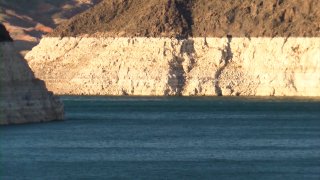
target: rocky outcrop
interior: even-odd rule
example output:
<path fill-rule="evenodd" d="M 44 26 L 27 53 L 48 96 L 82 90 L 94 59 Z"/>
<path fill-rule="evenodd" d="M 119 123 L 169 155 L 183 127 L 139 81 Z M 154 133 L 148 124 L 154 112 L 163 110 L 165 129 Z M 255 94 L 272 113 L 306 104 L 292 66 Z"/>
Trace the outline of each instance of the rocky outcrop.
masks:
<path fill-rule="evenodd" d="M 104 0 L 99 4 L 85 12 L 74 17 L 58 26 L 49 36 L 56 37 L 76 37 L 85 34 L 89 34 L 92 36 L 97 36 L 102 32 L 105 36 L 114 37 L 131 37 L 135 36 L 146 37 L 171 37 L 184 38 L 188 36 L 195 37 L 224 37 L 230 33 L 235 37 L 320 37 L 320 14 L 318 8 L 320 5 L 320 1 L 316 0 L 237 0 L 239 1 L 231 0 Z"/>
<path fill-rule="evenodd" d="M 37 77 L 45 80 L 48 89 L 58 94 L 93 95 L 184 95 L 188 96 L 219 95 L 297 96 L 320 96 L 320 37 L 294 37 L 284 38 L 280 37 L 274 38 L 263 37 L 251 38 L 229 36 L 224 38 L 191 38 L 182 40 L 167 38 L 98 38 L 82 37 L 72 38 L 68 37 L 62 38 L 45 38 L 41 40 L 40 44 L 27 54 L 26 58 Z"/>
<path fill-rule="evenodd" d="M 11 39 L 1 39 L 0 44 L 0 94 L 0 125 L 7 124 L 15 124 L 35 122 L 40 122 L 63 119 L 63 105 L 58 98 L 50 92 L 48 92 L 43 81 L 35 78 L 33 73 L 27 64 L 27 63 L 16 51 L 13 43 L 7 41 Z M 9 37 L 7 32 L 6 33 L 5 37 Z"/>
<path fill-rule="evenodd" d="M 37 77 L 44 79 L 49 89 L 59 94 L 116 95 L 233 95 L 320 96 L 320 53 L 320 29 L 319 25 L 320 15 L 316 7 L 320 6 L 320 1 L 308 0 L 243 0 L 239 1 L 229 0 L 222 1 L 192 0 L 104 0 L 93 8 L 64 22 L 45 38 L 26 57 Z"/>

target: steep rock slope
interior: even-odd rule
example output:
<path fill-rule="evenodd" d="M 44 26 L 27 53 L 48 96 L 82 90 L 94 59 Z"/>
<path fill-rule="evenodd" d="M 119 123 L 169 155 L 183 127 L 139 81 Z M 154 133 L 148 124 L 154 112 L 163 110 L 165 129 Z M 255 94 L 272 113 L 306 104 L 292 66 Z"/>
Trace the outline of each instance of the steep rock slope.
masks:
<path fill-rule="evenodd" d="M 163 36 L 186 35 L 188 34 L 188 23 L 179 11 L 177 3 L 175 1 L 167 0 L 153 0 L 149 1 L 143 0 L 112 0 L 114 1 L 105 0 L 88 11 L 81 14 L 62 24 L 54 30 L 55 31 L 48 36 L 75 36 L 83 34 L 94 34 L 98 32 L 113 36 Z"/>
<path fill-rule="evenodd" d="M 231 34 L 235 37 L 304 37 L 320 37 L 320 13 L 318 9 L 320 6 L 320 1 L 310 0 L 236 0 L 238 1 L 230 0 L 197 0 L 193 8 L 193 31 L 196 36 L 222 37 L 227 34 Z"/>
<path fill-rule="evenodd" d="M 73 18 L 56 29 L 26 56 L 27 60 L 37 76 L 45 80 L 49 89 L 59 94 L 122 95 L 231 95 L 320 96 L 320 31 L 319 27 L 320 18 L 319 13 L 315 7 L 319 6 L 320 1 L 286 0 L 242 0 L 238 1 L 172 0 L 151 1 L 139 0 L 115 0 L 102 2 L 93 8 Z"/>
<path fill-rule="evenodd" d="M 320 7 L 320 1 L 308 0 L 236 0 L 175 0 L 105 0 L 91 9 L 83 13 L 72 18 L 58 27 L 48 36 L 60 36 L 64 37 L 73 36 L 77 36 L 85 34 L 97 34 L 102 33 L 106 36 L 117 37 L 130 37 L 134 36 L 161 37 L 189 36 L 198 37 L 224 37 L 229 34 L 235 37 L 285 37 L 289 36 L 298 37 L 320 37 L 320 13 L 317 8 Z"/>
<path fill-rule="evenodd" d="M 34 75 L 24 59 L 17 53 L 9 35 L 7 31 L 2 31 L 4 25 L 0 25 L 1 32 L 0 37 L 0 74 L 1 72 L 0 81 L 0 124 L 16 124 L 34 122 L 39 122 L 55 120 L 61 120 L 63 117 L 63 106 L 59 99 L 50 92 L 48 92 L 43 81 L 35 78 Z"/>

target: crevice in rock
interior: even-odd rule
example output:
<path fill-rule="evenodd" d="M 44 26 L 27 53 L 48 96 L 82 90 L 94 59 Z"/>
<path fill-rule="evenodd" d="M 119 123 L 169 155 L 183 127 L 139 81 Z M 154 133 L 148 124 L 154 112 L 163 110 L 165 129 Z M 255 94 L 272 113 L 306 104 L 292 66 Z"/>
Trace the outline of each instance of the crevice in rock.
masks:
<path fill-rule="evenodd" d="M 182 43 L 180 51 L 180 56 L 183 57 L 185 53 L 187 55 L 187 59 L 184 59 L 184 68 L 185 72 L 189 73 L 193 68 L 196 62 L 196 60 L 195 53 L 196 53 L 194 45 L 194 40 L 190 39 L 186 40 L 185 39 Z"/>
<path fill-rule="evenodd" d="M 232 50 L 231 47 L 232 35 L 227 35 L 228 42 L 227 43 L 227 47 L 226 45 L 225 49 L 221 50 L 222 56 L 218 69 L 214 75 L 215 79 L 214 83 L 215 93 L 218 96 L 222 96 L 222 90 L 219 83 L 220 77 L 225 68 L 226 68 L 231 60 L 232 60 L 233 56 Z"/>
<path fill-rule="evenodd" d="M 168 84 L 171 90 L 171 93 L 169 94 L 180 96 L 182 95 L 182 92 L 184 88 L 186 80 L 185 76 L 185 72 L 183 66 L 183 61 L 185 60 L 180 57 L 174 55 L 174 57 L 169 63 L 169 69 Z M 168 95 L 168 92 L 167 93 Z"/>
<path fill-rule="evenodd" d="M 127 91 L 125 89 L 121 89 L 122 96 L 128 96 L 129 95 Z"/>
<path fill-rule="evenodd" d="M 287 86 L 288 88 L 292 88 L 296 91 L 294 92 L 298 92 L 298 90 L 295 84 L 294 76 L 294 72 L 293 71 L 289 72 L 288 71 L 287 69 L 285 73 L 285 78 L 287 82 Z"/>
<path fill-rule="evenodd" d="M 67 50 L 66 51 L 64 55 L 63 56 L 67 54 L 76 48 L 79 44 L 82 39 L 82 37 L 81 37 L 77 40 L 76 38 L 76 41 L 74 45 L 70 48 Z"/>
<path fill-rule="evenodd" d="M 192 8 L 194 3 L 193 0 L 175 0 L 175 4 L 177 9 L 181 15 L 184 20 L 186 21 L 187 25 L 187 27 L 184 27 L 181 34 L 182 38 L 187 38 L 189 36 L 193 36 L 192 27 L 194 23 L 193 20 L 192 12 Z"/>

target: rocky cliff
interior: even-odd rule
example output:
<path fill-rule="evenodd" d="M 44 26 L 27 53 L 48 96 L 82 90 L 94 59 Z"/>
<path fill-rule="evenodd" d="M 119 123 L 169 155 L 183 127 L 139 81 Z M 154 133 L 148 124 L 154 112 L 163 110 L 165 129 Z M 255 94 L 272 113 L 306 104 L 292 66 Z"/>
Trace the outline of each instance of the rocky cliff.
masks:
<path fill-rule="evenodd" d="M 37 77 L 44 79 L 49 90 L 59 94 L 114 95 L 223 95 L 300 96 L 320 96 L 320 38 L 300 38 L 296 37 L 286 38 L 234 38 L 230 36 L 223 38 L 192 38 L 181 40 L 166 38 L 69 38 L 45 38 L 41 40 L 40 44 L 27 54 L 26 58 Z"/>
<path fill-rule="evenodd" d="M 55 29 L 49 36 L 44 38 L 26 57 L 37 77 L 45 80 L 49 89 L 60 94 L 117 95 L 234 95 L 320 96 L 320 14 L 316 7 L 320 6 L 320 1 L 304 0 L 272 0 L 268 1 L 258 0 L 227 1 L 185 0 L 105 0 L 91 9 L 72 18 Z"/>
<path fill-rule="evenodd" d="M 27 63 L 16 51 L 14 45 L 9 37 L 8 32 L 1 30 L 0 53 L 0 74 L 1 72 L 0 81 L 0 124 L 16 124 L 34 122 L 41 122 L 55 120 L 61 120 L 63 117 L 63 105 L 57 97 L 50 92 L 48 92 L 43 81 L 35 78 L 33 73 L 27 64 Z"/>

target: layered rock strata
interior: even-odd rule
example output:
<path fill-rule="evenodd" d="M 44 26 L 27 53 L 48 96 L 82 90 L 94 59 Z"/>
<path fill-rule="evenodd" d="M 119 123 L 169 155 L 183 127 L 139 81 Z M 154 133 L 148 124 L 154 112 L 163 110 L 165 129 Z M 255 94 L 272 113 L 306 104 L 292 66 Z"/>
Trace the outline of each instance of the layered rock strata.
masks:
<path fill-rule="evenodd" d="M 36 78 L 26 62 L 16 51 L 13 43 L 8 39 L 1 39 L 0 46 L 0 118 L 0 125 L 9 124 L 17 124 L 35 122 L 40 122 L 63 119 L 63 105 L 59 99 L 50 92 L 47 91 L 45 84 L 43 81 Z M 9 37 L 8 34 L 2 37 Z"/>
<path fill-rule="evenodd" d="M 45 80 L 48 89 L 58 94 L 91 95 L 184 95 L 188 96 L 235 95 L 276 96 L 320 96 L 320 37 L 278 37 L 274 38 L 268 37 L 260 37 L 252 38 L 227 36 L 223 38 L 208 38 L 204 37 L 183 39 L 167 38 L 148 38 L 144 37 L 128 38 L 124 37 L 120 38 L 103 37 L 99 38 L 89 37 L 66 37 L 62 38 L 48 37 L 41 40 L 40 44 L 27 54 L 26 58 L 30 66 L 35 72 L 36 77 Z"/>

